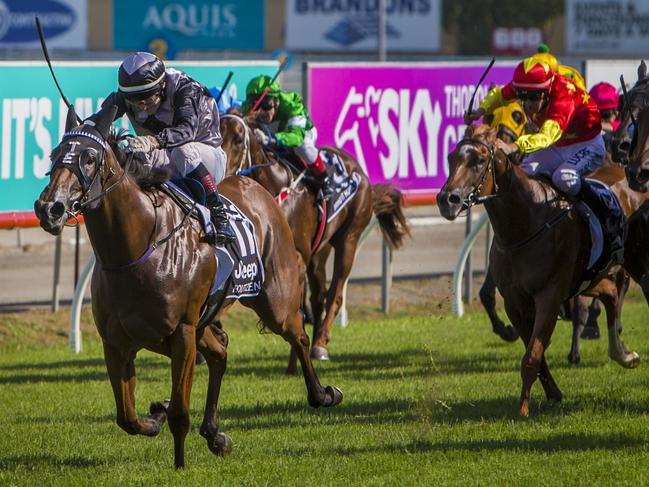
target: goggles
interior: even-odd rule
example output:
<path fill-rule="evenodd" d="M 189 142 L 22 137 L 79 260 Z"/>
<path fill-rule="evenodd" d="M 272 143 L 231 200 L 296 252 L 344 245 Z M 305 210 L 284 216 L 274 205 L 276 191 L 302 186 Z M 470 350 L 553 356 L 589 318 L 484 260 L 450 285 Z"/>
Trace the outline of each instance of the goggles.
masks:
<path fill-rule="evenodd" d="M 541 90 L 529 91 L 520 90 L 516 92 L 517 99 L 524 101 L 540 101 L 545 95 L 546 91 Z"/>

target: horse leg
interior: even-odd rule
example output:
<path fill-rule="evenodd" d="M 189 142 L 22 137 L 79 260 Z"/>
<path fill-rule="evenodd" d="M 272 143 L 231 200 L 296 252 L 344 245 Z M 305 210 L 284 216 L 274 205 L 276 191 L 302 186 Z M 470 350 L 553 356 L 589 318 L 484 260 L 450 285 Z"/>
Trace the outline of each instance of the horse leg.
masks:
<path fill-rule="evenodd" d="M 200 429 L 200 434 L 206 439 L 208 447 L 215 455 L 222 455 L 232 452 L 232 442 L 229 436 L 219 431 L 217 416 L 217 408 L 222 379 L 227 367 L 227 350 L 228 340 L 227 333 L 213 324 L 203 329 L 201 333 L 197 344 L 207 363 L 209 373 L 207 394 L 203 420 Z"/>
<path fill-rule="evenodd" d="M 326 353 L 326 344 L 329 342 L 331 329 L 335 318 L 342 304 L 342 296 L 344 285 L 348 278 L 351 271 L 354 260 L 360 232 L 349 231 L 343 239 L 333 243 L 335 251 L 334 265 L 332 279 L 328 290 L 326 304 L 326 315 L 321 327 L 314 331 L 314 340 L 313 347 L 315 350 L 324 349 Z"/>
<path fill-rule="evenodd" d="M 640 356 L 635 352 L 629 351 L 623 342 L 620 338 L 621 328 L 621 313 L 624 297 L 628 288 L 628 275 L 620 276 L 619 273 L 612 277 L 608 276 L 600 281 L 596 288 L 599 293 L 598 297 L 603 303 L 606 313 L 608 337 L 608 353 L 610 358 L 626 368 L 634 368 L 638 366 L 640 362 Z"/>
<path fill-rule="evenodd" d="M 316 337 L 321 335 L 323 324 L 323 315 L 325 306 L 326 284 L 326 263 L 331 252 L 332 247 L 328 246 L 321 250 L 313 259 L 307 273 L 311 293 L 310 298 L 313 320 L 313 345 L 311 351 L 311 358 L 318 360 L 329 360 L 329 355 L 327 349 L 323 346 L 318 346 L 316 342 Z"/>
<path fill-rule="evenodd" d="M 586 297 L 577 296 L 572 299 L 572 319 L 573 329 L 571 347 L 568 356 L 568 362 L 571 364 L 578 364 L 580 361 L 580 341 L 581 335 L 588 317 L 589 312 L 586 303 Z"/>
<path fill-rule="evenodd" d="M 135 353 L 124 353 L 119 349 L 103 341 L 103 345 L 105 361 L 109 378 L 113 391 L 116 404 L 116 421 L 119 427 L 129 434 L 134 435 L 157 436 L 167 418 L 167 414 L 165 406 L 159 403 L 153 403 L 150 408 L 151 416 L 139 419 L 135 407 L 135 400 L 136 378 L 134 362 Z"/>
<path fill-rule="evenodd" d="M 181 323 L 169 338 L 171 353 L 172 379 L 171 401 L 167 411 L 169 424 L 174 440 L 174 459 L 176 468 L 184 467 L 184 448 L 185 438 L 190 429 L 189 412 L 189 405 L 194 372 L 196 351 L 196 330 L 195 326 Z"/>
<path fill-rule="evenodd" d="M 550 372 L 547 362 L 544 354 L 540 365 L 539 376 L 540 381 L 543 388 L 545 392 L 547 400 L 552 401 L 561 402 L 562 398 L 562 393 L 558 387 L 553 377 Z"/>
<path fill-rule="evenodd" d="M 313 366 L 309 352 L 309 339 L 304 329 L 302 317 L 298 313 L 288 318 L 282 326 L 282 336 L 286 341 L 290 343 L 297 356 L 301 364 L 308 393 L 308 399 L 309 405 L 315 408 L 322 406 L 327 407 L 335 406 L 341 402 L 343 398 L 343 394 L 341 390 L 334 386 L 329 386 L 323 387 L 320 383 Z"/>
<path fill-rule="evenodd" d="M 548 287 L 543 294 L 535 296 L 534 303 L 535 314 L 533 327 L 526 351 L 521 362 L 521 370 L 522 386 L 519 404 L 519 414 L 524 417 L 529 416 L 529 402 L 532 386 L 542 369 L 544 370 L 544 380 L 549 381 L 548 386 L 553 395 L 560 392 L 549 372 L 547 365 L 543 366 L 545 352 L 556 324 L 558 312 L 561 302 L 556 299 L 556 290 Z"/>
<path fill-rule="evenodd" d="M 496 310 L 496 285 L 489 269 L 487 269 L 485 279 L 479 291 L 479 298 L 488 315 L 492 325 L 493 332 L 498 335 L 504 340 L 510 342 L 516 341 L 519 335 L 515 328 L 511 325 L 506 325 L 500 318 Z"/>

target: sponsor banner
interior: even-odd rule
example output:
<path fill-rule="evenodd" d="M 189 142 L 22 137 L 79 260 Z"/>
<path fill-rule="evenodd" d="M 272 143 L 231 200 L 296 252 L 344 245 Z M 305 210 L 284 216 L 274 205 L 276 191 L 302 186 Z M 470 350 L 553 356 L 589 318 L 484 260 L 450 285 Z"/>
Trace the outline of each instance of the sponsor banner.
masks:
<path fill-rule="evenodd" d="M 46 174 L 50 166 L 49 154 L 60 140 L 64 131 L 67 110 L 60 97 L 45 63 L 8 63 L 0 63 L 0 212 L 32 211 L 34 202 L 46 184 Z M 54 68 L 61 86 L 80 117 L 84 118 L 97 111 L 105 97 L 117 88 L 117 71 L 119 62 L 101 63 L 56 63 Z M 235 63 L 188 63 L 170 63 L 169 66 L 178 68 L 209 87 L 221 86 L 230 70 L 234 71 L 229 92 L 236 96 L 237 91 L 244 93 L 246 84 L 251 78 L 260 74 L 273 75 L 278 67 L 276 62 Z M 122 126 L 128 128 L 128 121 L 125 116 L 122 120 Z"/>
<path fill-rule="evenodd" d="M 24 48 L 29 49 L 40 48 L 40 43 L 34 19 L 38 16 L 46 39 L 48 47 L 59 47 L 83 49 L 87 47 L 87 0 L 0 0 L 0 48 Z"/>
<path fill-rule="evenodd" d="M 310 50 L 365 51 L 376 50 L 378 46 L 379 1 L 373 0 L 350 1 L 342 2 L 335 0 L 288 0 L 286 7 L 286 48 L 299 51 Z M 418 51 L 427 52 L 441 50 L 441 19 L 440 14 L 441 0 L 414 0 L 409 2 L 393 1 L 386 1 L 386 47 L 388 51 Z"/>
<path fill-rule="evenodd" d="M 570 54 L 591 54 L 599 56 L 612 55 L 624 56 L 643 55 L 649 42 L 649 3 L 645 0 L 566 0 L 566 20 L 565 24 L 566 34 L 566 52 Z"/>
<path fill-rule="evenodd" d="M 151 44 L 164 43 L 167 49 L 254 49 L 261 50 L 264 46 L 264 0 L 191 0 L 182 2 L 170 0 L 114 0 L 113 40 L 114 48 L 121 49 L 139 50 L 150 49 Z"/>
<path fill-rule="evenodd" d="M 587 60 L 585 63 L 585 77 L 588 89 L 600 82 L 607 82 L 618 88 L 621 93 L 620 75 L 623 75 L 628 89 L 632 87 L 638 79 L 637 72 L 641 59 L 634 60 L 629 59 L 625 60 Z"/>
<path fill-rule="evenodd" d="M 372 184 L 391 183 L 411 197 L 436 194 L 448 178 L 447 156 L 462 137 L 466 128 L 463 119 L 476 83 L 484 71 L 488 62 L 413 64 L 308 64 L 308 99 L 309 113 L 318 131 L 318 146 L 332 145 L 348 151 L 356 158 L 367 174 Z M 474 109 L 486 94 L 490 84 L 505 84 L 510 81 L 516 63 L 496 63 L 475 95 Z"/>

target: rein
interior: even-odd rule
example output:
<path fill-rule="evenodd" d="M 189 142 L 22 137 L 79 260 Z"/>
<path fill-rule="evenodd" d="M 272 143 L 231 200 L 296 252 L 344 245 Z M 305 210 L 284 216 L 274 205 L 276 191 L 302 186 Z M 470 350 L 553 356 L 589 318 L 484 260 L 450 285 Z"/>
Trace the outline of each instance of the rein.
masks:
<path fill-rule="evenodd" d="M 468 209 L 477 204 L 482 204 L 498 196 L 498 192 L 499 190 L 495 175 L 495 152 L 492 146 L 479 139 L 471 138 L 462 140 L 457 144 L 456 148 L 463 146 L 471 146 L 475 148 L 476 144 L 486 148 L 489 154 L 489 160 L 488 160 L 479 182 L 474 188 L 466 197 L 462 204 L 465 209 Z M 494 194 L 481 196 L 480 194 L 482 191 L 489 175 L 492 174 L 494 186 Z"/>
<path fill-rule="evenodd" d="M 90 191 L 100 173 L 102 173 L 106 164 L 106 144 L 104 140 L 97 136 L 88 132 L 77 130 L 64 133 L 63 140 L 67 137 L 85 137 L 90 139 L 99 144 L 102 148 L 97 169 L 87 189 L 82 194 L 81 198 L 73 203 L 70 209 L 65 211 L 70 217 L 78 221 L 78 215 L 83 213 L 86 208 L 92 203 L 103 198 L 119 186 L 125 180 L 133 161 L 134 157 L 133 153 L 128 154 L 122 173 L 118 179 L 108 187 L 103 189 L 95 196 L 89 197 Z M 185 214 L 180 223 L 176 226 L 164 237 L 150 245 L 140 257 L 134 261 L 124 265 L 107 267 L 102 264 L 97 256 L 97 264 L 105 271 L 117 271 L 128 270 L 143 264 L 151 256 L 155 249 L 167 242 L 178 231 L 185 225 L 196 205 L 195 201 L 193 205 Z M 154 226 L 152 235 L 155 235 L 158 221 L 157 214 L 157 208 L 154 203 Z M 112 168 L 109 168 L 111 175 L 115 174 Z M 83 173 L 79 167 L 79 174 Z M 80 166 L 80 159 L 78 163 Z"/>
<path fill-rule="evenodd" d="M 233 119 L 244 128 L 244 151 L 237 167 L 235 174 L 239 176 L 247 176 L 257 169 L 265 167 L 269 167 L 274 164 L 273 161 L 260 164 L 253 164 L 252 159 L 250 139 L 250 128 L 242 117 L 235 114 L 225 114 L 220 118 L 225 119 Z M 278 204 L 282 203 L 290 193 L 297 191 L 296 188 L 303 178 L 306 177 L 306 170 L 301 173 L 296 179 L 291 170 L 287 168 L 287 174 L 290 181 L 289 186 L 285 187 L 280 190 L 278 196 L 274 198 Z M 282 168 L 285 165 L 281 164 Z"/>
<path fill-rule="evenodd" d="M 477 204 L 481 204 L 498 196 L 499 196 L 499 190 L 495 175 L 495 152 L 492 146 L 479 139 L 471 138 L 464 139 L 457 144 L 457 148 L 466 145 L 472 146 L 479 145 L 485 147 L 489 153 L 489 159 L 478 184 L 467 196 L 462 204 L 467 209 Z M 519 242 L 502 248 L 510 251 L 522 248 L 536 239 L 559 223 L 572 210 L 573 206 L 568 206 L 552 217 L 549 221 L 545 222 L 530 235 Z M 490 173 L 492 174 L 494 186 L 494 194 L 482 196 L 480 194 Z M 510 164 L 509 158 L 507 156 L 507 163 Z"/>

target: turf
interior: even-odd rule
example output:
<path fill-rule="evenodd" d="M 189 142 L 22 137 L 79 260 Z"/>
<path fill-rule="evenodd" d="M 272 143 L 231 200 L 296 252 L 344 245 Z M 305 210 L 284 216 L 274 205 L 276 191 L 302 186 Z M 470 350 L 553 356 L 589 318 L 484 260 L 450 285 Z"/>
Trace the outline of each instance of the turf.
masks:
<path fill-rule="evenodd" d="M 88 325 L 84 329 L 84 351 L 72 356 L 63 337 L 43 343 L 33 339 L 34 329 L 44 318 L 0 314 L 0 485 L 300 485 L 645 485 L 649 484 L 649 393 L 647 389 L 649 365 L 641 364 L 637 370 L 624 370 L 607 358 L 606 339 L 583 342 L 580 366 L 567 365 L 571 326 L 560 321 L 548 353 L 549 364 L 565 398 L 561 404 L 548 404 L 537 381 L 533 390 L 530 418 L 517 417 L 522 345 L 504 343 L 491 332 L 486 316 L 475 309 L 461 319 L 421 312 L 414 316 L 399 313 L 385 317 L 376 312 L 353 315 L 349 328 L 335 328 L 330 346 L 331 362 L 315 364 L 323 384 L 335 384 L 346 393 L 342 405 L 330 410 L 308 408 L 303 378 L 284 376 L 288 347 L 279 337 L 259 333 L 254 325 L 234 323 L 230 330 L 229 368 L 224 381 L 219 408 L 222 428 L 233 438 L 235 449 L 229 457 L 214 458 L 198 433 L 206 391 L 207 369 L 198 367 L 192 400 L 192 429 L 186 443 L 186 469 L 174 470 L 172 438 L 167 426 L 157 438 L 130 437 L 114 423 L 114 403 L 96 334 Z M 166 358 L 141 351 L 136 362 L 138 377 L 138 410 L 144 414 L 150 402 L 169 397 L 170 367 Z M 636 294 L 625 304 L 623 337 L 628 347 L 649 358 L 649 309 Z"/>

